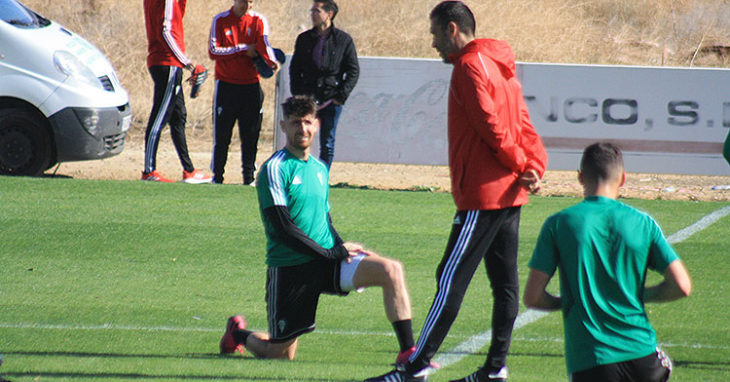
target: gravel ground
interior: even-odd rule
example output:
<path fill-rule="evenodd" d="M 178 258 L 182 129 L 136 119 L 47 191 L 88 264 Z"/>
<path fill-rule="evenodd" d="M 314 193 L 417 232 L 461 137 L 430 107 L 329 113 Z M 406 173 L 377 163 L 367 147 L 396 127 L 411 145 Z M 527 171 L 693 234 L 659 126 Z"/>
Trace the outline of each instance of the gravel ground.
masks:
<path fill-rule="evenodd" d="M 444 166 L 429 166 L 378 164 L 335 162 L 332 167 L 330 183 L 335 184 L 382 189 L 430 190 L 437 192 L 448 192 L 450 188 L 448 168 Z M 627 174 L 627 181 L 621 192 L 621 197 L 632 198 L 706 201 L 730 201 L 730 167 L 727 176 L 699 176 L 633 173 Z M 144 159 L 143 145 L 137 140 L 129 140 L 124 151 L 120 155 L 99 161 L 69 162 L 47 170 L 47 174 L 78 179 L 96 179 L 139 180 Z M 540 195 L 553 196 L 580 196 L 582 192 L 574 171 L 548 171 L 544 177 Z M 181 180 L 181 168 L 169 137 L 163 137 L 158 152 L 158 169 L 170 179 Z M 193 161 L 197 168 L 209 172 L 212 144 L 205 140 L 191 140 L 189 144 Z M 238 184 L 242 182 L 240 170 L 240 152 L 230 152 L 226 171 L 225 184 Z M 270 156 L 272 149 L 263 143 L 258 154 L 257 164 Z M 235 141 L 230 147 L 238 147 Z"/>

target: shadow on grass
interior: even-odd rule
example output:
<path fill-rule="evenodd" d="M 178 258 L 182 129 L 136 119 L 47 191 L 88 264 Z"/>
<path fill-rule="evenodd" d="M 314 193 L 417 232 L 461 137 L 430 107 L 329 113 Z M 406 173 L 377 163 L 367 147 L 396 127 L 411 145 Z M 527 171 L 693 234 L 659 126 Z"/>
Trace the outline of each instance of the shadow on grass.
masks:
<path fill-rule="evenodd" d="M 44 357 L 45 356 L 66 357 L 89 358 L 143 358 L 178 359 L 182 358 L 189 359 L 224 359 L 228 358 L 233 359 L 240 359 L 242 358 L 228 355 L 223 355 L 216 353 L 196 353 L 174 354 L 163 355 L 161 354 L 136 354 L 114 353 L 100 353 L 78 352 L 46 351 L 48 352 L 36 351 L 16 351 L 14 352 L 6 352 L 2 353 L 7 357 L 9 355 L 34 356 Z"/>
<path fill-rule="evenodd" d="M 277 377 L 259 377 L 247 375 L 180 375 L 128 373 L 98 372 L 88 372 L 90 373 L 32 370 L 21 372 L 2 372 L 3 377 L 11 379 L 31 377 L 36 378 L 41 378 L 88 379 L 129 379 L 152 380 L 235 380 L 258 381 L 288 381 L 293 379 L 285 376 Z M 86 352 L 73 352 L 51 351 L 47 352 L 37 351 L 2 352 L 5 357 L 14 355 L 21 356 L 44 357 L 104 358 L 127 358 L 132 359 L 136 358 L 151 359 L 200 359 L 205 360 L 228 359 L 238 362 L 245 361 L 259 361 L 255 358 L 232 355 L 222 355 L 218 353 L 155 354 L 96 353 Z M 322 381 L 349 382 L 353 379 L 311 378 L 307 378 L 306 381 Z"/>
<path fill-rule="evenodd" d="M 678 368 L 695 369 L 702 370 L 725 371 L 730 371 L 730 361 L 721 361 L 711 362 L 695 361 L 673 360 L 674 366 Z"/>

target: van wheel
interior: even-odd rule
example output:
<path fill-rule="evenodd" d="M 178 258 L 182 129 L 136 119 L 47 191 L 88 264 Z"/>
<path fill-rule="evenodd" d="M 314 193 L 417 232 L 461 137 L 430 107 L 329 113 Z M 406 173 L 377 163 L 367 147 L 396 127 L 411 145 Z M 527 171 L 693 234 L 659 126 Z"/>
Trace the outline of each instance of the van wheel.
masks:
<path fill-rule="evenodd" d="M 42 120 L 35 114 L 25 109 L 0 109 L 0 174 L 7 175 L 27 175 L 34 176 L 41 175 L 49 166 L 52 154 L 50 138 Z"/>

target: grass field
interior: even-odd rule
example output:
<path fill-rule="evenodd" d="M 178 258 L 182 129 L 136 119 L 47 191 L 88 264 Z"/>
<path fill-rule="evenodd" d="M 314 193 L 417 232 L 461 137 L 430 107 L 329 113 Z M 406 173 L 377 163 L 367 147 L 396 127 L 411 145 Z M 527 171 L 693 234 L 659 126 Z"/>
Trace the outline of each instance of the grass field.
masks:
<path fill-rule="evenodd" d="M 254 188 L 237 186 L 198 186 L 136 182 L 14 178 L 0 177 L 0 352 L 5 359 L 0 375 L 13 381 L 196 381 L 230 380 L 251 381 L 354 381 L 387 371 L 395 357 L 397 344 L 382 310 L 380 292 L 373 289 L 346 298 L 324 297 L 320 303 L 317 331 L 303 337 L 295 362 L 257 360 L 247 356 L 219 356 L 217 345 L 228 315 L 244 312 L 251 328 L 266 329 L 266 312 L 264 298 L 264 240 Z M 694 295 L 677 303 L 648 306 L 659 340 L 676 363 L 675 381 L 730 381 L 730 316 L 726 306 L 730 295 L 728 257 L 730 215 L 675 245 L 694 278 Z M 345 239 L 356 240 L 404 262 L 413 303 L 415 331 L 419 330 L 436 289 L 433 274 L 442 254 L 454 210 L 450 195 L 441 193 L 332 189 L 331 201 L 335 226 Z M 555 312 L 516 329 L 508 363 L 512 381 L 565 381 L 561 316 Z M 440 353 L 461 357 L 432 377 L 431 381 L 444 381 L 471 373 L 484 360 L 486 346 L 471 354 L 449 354 L 452 348 L 489 329 L 490 291 L 484 271 L 477 272 L 461 312 Z M 652 214 L 669 236 L 710 214 L 730 207 L 727 203 L 630 200 L 626 202 Z M 542 221 L 551 213 L 580 201 L 574 198 L 534 198 L 522 212 L 520 272 L 524 284 L 528 260 Z"/>

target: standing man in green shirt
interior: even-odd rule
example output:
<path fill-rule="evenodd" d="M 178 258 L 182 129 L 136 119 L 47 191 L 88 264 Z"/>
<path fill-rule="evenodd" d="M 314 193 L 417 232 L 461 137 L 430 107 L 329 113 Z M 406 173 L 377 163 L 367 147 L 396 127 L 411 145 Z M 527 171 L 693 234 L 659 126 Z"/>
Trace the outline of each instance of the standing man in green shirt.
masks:
<path fill-rule="evenodd" d="M 317 305 L 320 294 L 347 295 L 350 291 L 372 286 L 382 287 L 386 315 L 393 326 L 401 349 L 397 359 L 407 358 L 413 351 L 414 342 L 412 332 L 410 300 L 406 286 L 402 264 L 395 260 L 380 256 L 356 243 L 343 241 L 333 227 L 329 212 L 329 179 L 327 166 L 320 160 L 310 154 L 310 146 L 319 127 L 316 102 L 312 96 L 292 96 L 282 105 L 284 117 L 280 124 L 286 138 L 286 147 L 276 152 L 263 164 L 259 173 L 257 187 L 261 214 L 267 238 L 267 300 L 269 334 L 248 331 L 243 316 L 233 316 L 229 318 L 225 333 L 220 342 L 221 353 L 243 352 L 244 347 L 260 358 L 294 358 L 299 336 L 314 331 Z"/>
<path fill-rule="evenodd" d="M 531 269 L 524 292 L 524 304 L 531 308 L 551 311 L 562 309 L 564 321 L 566 363 L 571 382 L 608 382 L 631 381 L 656 382 L 668 380 L 671 370 L 671 360 L 657 347 L 656 334 L 649 322 L 644 306 L 648 302 L 665 302 L 688 296 L 691 290 L 691 282 L 687 270 L 657 224 L 650 216 L 616 200 L 625 178 L 621 149 L 610 143 L 594 143 L 584 150 L 578 177 L 584 189 L 585 201 L 549 217 L 544 224 L 529 265 Z M 560 296 L 552 296 L 545 288 L 558 267 L 560 271 Z M 645 286 L 647 268 L 662 273 L 665 279 L 655 286 Z"/>

